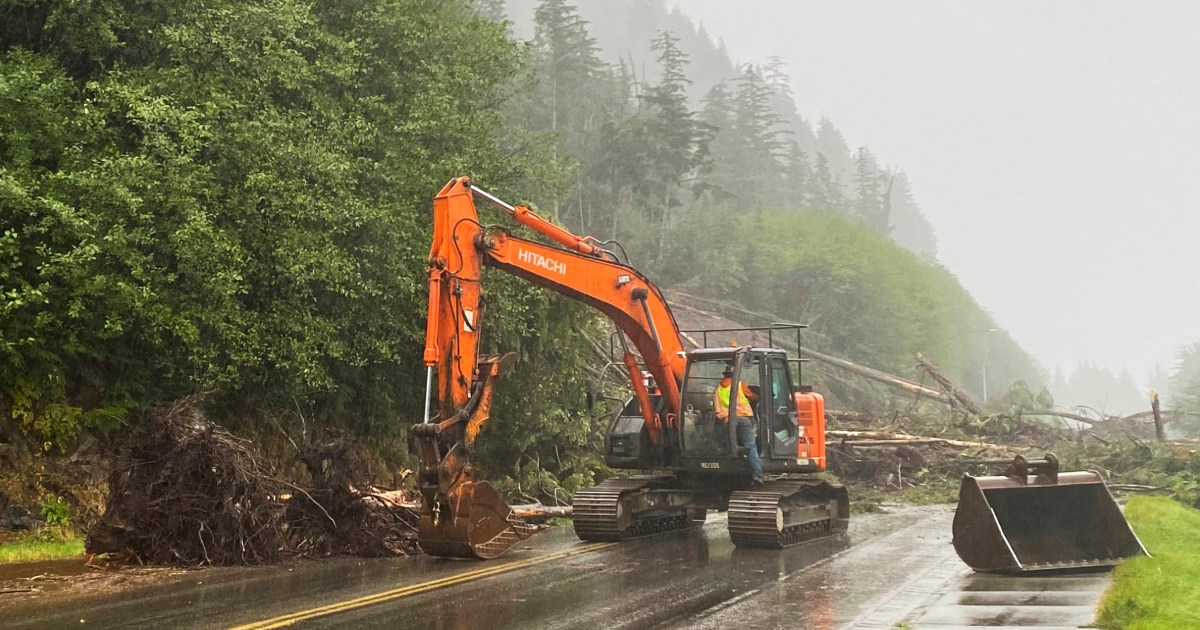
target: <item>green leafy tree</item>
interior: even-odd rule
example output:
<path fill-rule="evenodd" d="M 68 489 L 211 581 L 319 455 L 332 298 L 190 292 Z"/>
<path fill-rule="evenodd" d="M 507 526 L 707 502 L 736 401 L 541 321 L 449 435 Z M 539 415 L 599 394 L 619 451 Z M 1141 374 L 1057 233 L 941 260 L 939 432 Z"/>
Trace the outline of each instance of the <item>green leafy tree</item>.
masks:
<path fill-rule="evenodd" d="M 6 132 L 0 147 L 0 289 L 5 299 L 0 390 L 12 402 L 14 421 L 50 441 L 68 440 L 79 428 L 122 419 L 129 410 L 204 388 L 216 388 L 229 421 L 246 425 L 282 409 L 298 410 L 313 422 L 343 427 L 403 450 L 398 428 L 420 415 L 422 384 L 419 375 L 429 198 L 451 176 L 467 173 L 520 184 L 530 166 L 500 148 L 502 89 L 521 66 L 522 54 L 500 25 L 478 18 L 467 1 L 380 0 L 356 4 L 201 2 L 193 0 L 158 6 L 7 1 L 0 13 L 17 16 L 0 27 L 0 97 Z"/>

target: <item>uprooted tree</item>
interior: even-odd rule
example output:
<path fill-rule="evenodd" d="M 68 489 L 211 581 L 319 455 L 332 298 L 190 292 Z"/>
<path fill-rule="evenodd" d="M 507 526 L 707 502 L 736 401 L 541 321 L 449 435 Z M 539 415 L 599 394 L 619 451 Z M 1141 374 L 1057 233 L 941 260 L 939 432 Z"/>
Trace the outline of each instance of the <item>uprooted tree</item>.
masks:
<path fill-rule="evenodd" d="M 200 409 L 198 396 L 181 400 L 151 416 L 131 435 L 128 448 L 109 478 L 110 491 L 104 515 L 87 533 L 87 550 L 92 553 L 111 553 L 140 563 L 194 565 L 252 564 L 275 561 L 285 556 L 320 556 L 339 553 L 371 556 L 408 553 L 414 550 L 415 513 L 391 499 L 375 494 L 366 483 L 367 469 L 345 441 L 307 447 L 299 455 L 312 481 L 305 488 L 281 478 L 276 465 L 255 452 L 254 445 L 207 421 Z"/>

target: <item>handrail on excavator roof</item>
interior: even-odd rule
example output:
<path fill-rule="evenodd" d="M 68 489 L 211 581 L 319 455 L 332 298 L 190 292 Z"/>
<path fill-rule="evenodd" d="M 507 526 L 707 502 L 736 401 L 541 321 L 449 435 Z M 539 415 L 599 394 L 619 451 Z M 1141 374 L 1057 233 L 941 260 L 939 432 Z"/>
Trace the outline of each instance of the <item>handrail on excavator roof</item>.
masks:
<path fill-rule="evenodd" d="M 723 327 L 679 330 L 681 333 L 694 334 L 701 334 L 701 348 L 710 348 L 708 341 L 708 333 L 751 332 L 766 332 L 768 343 L 767 347 L 774 349 L 782 349 L 776 347 L 774 343 L 774 331 L 794 331 L 796 335 L 796 346 L 800 349 L 800 332 L 809 325 L 789 322 L 774 322 L 769 325 L 763 326 Z"/>

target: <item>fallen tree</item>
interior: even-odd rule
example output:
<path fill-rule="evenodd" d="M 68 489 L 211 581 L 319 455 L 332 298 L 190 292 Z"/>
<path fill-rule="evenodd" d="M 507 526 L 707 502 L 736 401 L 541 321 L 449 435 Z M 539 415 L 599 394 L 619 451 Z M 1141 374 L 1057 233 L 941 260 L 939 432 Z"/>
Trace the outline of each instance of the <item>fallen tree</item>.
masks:
<path fill-rule="evenodd" d="M 844 359 L 803 347 L 782 338 L 774 338 L 773 342 L 775 346 L 795 352 L 804 357 L 910 393 L 953 406 L 951 398 L 941 392 L 897 376 Z M 716 313 L 704 310 L 688 304 L 682 303 L 680 299 L 708 301 L 698 297 L 671 291 L 671 308 L 676 311 L 687 311 L 726 321 L 729 327 L 737 327 L 741 325 Z M 700 347 L 704 344 L 692 334 L 684 333 L 683 338 L 694 347 Z M 765 336 L 761 333 L 752 333 L 753 342 L 766 346 Z M 730 333 L 727 338 L 722 338 L 719 343 L 725 343 L 736 338 L 738 333 Z M 762 319 L 769 316 L 758 314 Z"/>
<path fill-rule="evenodd" d="M 940 385 L 948 400 L 948 404 L 953 408 L 962 408 L 975 415 L 983 415 L 983 410 L 972 398 L 958 388 L 935 366 L 917 352 L 916 358 L 918 367 L 931 377 Z"/>
<path fill-rule="evenodd" d="M 913 435 L 901 432 L 826 430 L 827 441 L 839 440 L 860 446 L 865 445 L 892 445 L 939 444 L 963 448 L 986 448 L 998 450 L 1004 450 L 1011 447 L 980 441 L 976 442 L 937 437 Z"/>

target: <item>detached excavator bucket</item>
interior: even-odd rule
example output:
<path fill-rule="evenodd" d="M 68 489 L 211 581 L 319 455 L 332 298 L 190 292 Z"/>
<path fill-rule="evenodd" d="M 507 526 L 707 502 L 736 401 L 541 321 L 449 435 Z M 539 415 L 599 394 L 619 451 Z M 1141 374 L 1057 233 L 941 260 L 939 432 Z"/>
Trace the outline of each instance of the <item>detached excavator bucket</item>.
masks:
<path fill-rule="evenodd" d="M 514 515 L 512 510 L 495 490 L 485 481 L 474 482 L 468 481 L 457 484 L 447 496 L 447 503 L 433 507 L 426 505 L 422 510 L 419 529 L 419 544 L 426 554 L 434 556 L 488 559 L 498 557 L 535 532 L 536 528 Z"/>
<path fill-rule="evenodd" d="M 1092 471 L 1059 473 L 1057 459 L 1048 454 L 1044 460 L 1027 460 L 1018 455 L 1003 476 L 980 477 L 964 476 L 953 526 L 953 544 L 960 558 L 976 571 L 1010 573 L 1114 566 L 1127 557 L 1148 554 L 1124 517 L 1098 473 Z"/>

